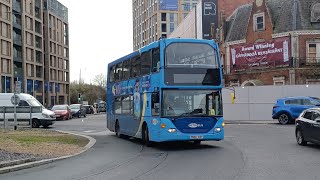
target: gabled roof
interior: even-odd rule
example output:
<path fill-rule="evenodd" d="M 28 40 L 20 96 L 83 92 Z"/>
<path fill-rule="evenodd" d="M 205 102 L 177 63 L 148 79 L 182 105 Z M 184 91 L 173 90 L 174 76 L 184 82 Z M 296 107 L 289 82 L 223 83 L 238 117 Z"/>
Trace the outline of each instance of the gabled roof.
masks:
<path fill-rule="evenodd" d="M 226 42 L 232 41 L 241 40 L 246 38 L 248 24 L 251 13 L 252 7 L 253 6 L 251 2 L 250 4 L 243 5 L 236 9 L 232 15 L 227 20 L 230 26 L 229 27 L 228 32 L 226 38 Z"/>

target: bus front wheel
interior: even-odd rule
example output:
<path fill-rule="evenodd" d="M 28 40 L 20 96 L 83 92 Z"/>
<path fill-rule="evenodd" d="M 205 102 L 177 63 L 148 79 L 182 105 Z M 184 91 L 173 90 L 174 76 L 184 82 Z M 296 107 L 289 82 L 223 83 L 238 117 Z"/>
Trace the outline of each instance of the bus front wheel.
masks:
<path fill-rule="evenodd" d="M 146 124 L 143 129 L 142 136 L 143 144 L 144 142 L 145 146 L 149 147 L 152 146 L 152 142 L 150 141 L 149 136 L 148 126 Z"/>
<path fill-rule="evenodd" d="M 118 121 L 117 120 L 115 128 L 116 136 L 120 138 L 122 137 L 122 134 L 120 132 L 120 126 Z"/>
<path fill-rule="evenodd" d="M 196 140 L 195 142 L 194 140 L 194 145 L 200 145 L 201 143 L 201 141 L 200 140 Z"/>

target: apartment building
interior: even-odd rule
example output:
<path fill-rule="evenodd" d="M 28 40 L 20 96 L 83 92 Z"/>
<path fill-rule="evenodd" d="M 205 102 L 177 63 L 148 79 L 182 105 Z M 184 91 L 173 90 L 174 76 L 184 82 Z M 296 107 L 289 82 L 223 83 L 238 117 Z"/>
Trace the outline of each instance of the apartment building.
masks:
<path fill-rule="evenodd" d="M 14 66 L 13 59 L 13 38 L 12 27 L 13 21 L 11 20 L 12 18 L 10 13 L 11 9 L 11 0 L 0 0 L 0 62 L 0 73 L 1 77 L 0 86 L 0 91 L 3 92 L 10 92 L 12 91 L 13 83 L 13 77 L 14 79 L 13 72 L 13 64 Z M 20 39 L 20 44 L 22 43 Z"/>
<path fill-rule="evenodd" d="M 48 100 L 46 103 L 51 105 L 56 104 L 69 104 L 69 95 L 70 73 L 69 69 L 70 65 L 69 60 L 69 44 L 68 21 L 68 9 L 56 0 L 43 0 L 44 8 L 44 26 L 43 28 L 45 36 L 45 50 L 45 78 L 48 83 L 45 87 L 45 95 Z"/>
<path fill-rule="evenodd" d="M 54 104 L 63 104 L 69 102 L 69 72 L 68 39 L 68 9 L 56 0 L 0 0 L 0 36 L 1 46 L 0 59 L 1 57 L 0 70 L 1 79 L 0 86 L 0 91 L 4 93 L 13 92 L 14 88 L 14 81 L 20 81 L 22 85 L 22 92 L 31 94 L 46 106 L 50 106 Z M 51 60 L 49 56 L 53 56 Z"/>
<path fill-rule="evenodd" d="M 136 50 L 148 44 L 157 40 L 162 37 L 168 37 L 168 36 L 188 14 L 191 9 L 196 6 L 198 0 L 132 0 L 133 16 L 133 49 Z"/>

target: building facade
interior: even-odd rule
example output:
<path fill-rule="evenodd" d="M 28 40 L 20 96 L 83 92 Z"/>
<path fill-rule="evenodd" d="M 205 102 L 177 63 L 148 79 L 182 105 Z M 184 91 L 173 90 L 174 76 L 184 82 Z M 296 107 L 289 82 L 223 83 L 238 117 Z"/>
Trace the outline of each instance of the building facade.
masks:
<path fill-rule="evenodd" d="M 226 16 L 227 17 L 230 16 L 236 8 L 237 8 L 241 5 L 249 3 L 254 0 L 236 0 L 238 1 L 230 0 L 199 0 L 196 6 L 197 8 L 192 9 L 188 15 L 185 18 L 169 36 L 171 38 L 179 37 L 182 38 L 210 39 L 214 39 L 218 42 L 223 42 L 224 33 L 222 34 L 223 27 L 222 26 Z"/>
<path fill-rule="evenodd" d="M 47 106 L 59 103 L 69 103 L 69 57 L 63 53 L 68 54 L 68 43 L 64 43 L 64 40 L 68 41 L 68 37 L 67 8 L 60 3 L 54 0 L 50 1 L 44 0 L 0 0 L 0 36 L 1 46 L 0 51 L 1 67 L 0 76 L 1 74 L 0 91 L 4 93 L 14 92 L 14 81 L 21 81 L 22 92 L 31 94 L 35 97 L 42 103 Z M 55 32 L 54 39 L 49 39 L 50 35 L 48 18 L 52 13 L 56 21 L 56 29 L 51 32 Z M 53 55 L 58 59 L 56 63 L 57 67 L 51 65 L 48 56 Z M 55 47 L 56 51 L 49 52 L 51 40 L 55 43 Z M 56 76 L 49 73 L 52 68 L 56 68 Z M 50 86 L 57 84 L 57 88 L 53 88 L 51 93 Z M 57 100 L 52 101 L 51 95 L 54 94 Z M 59 13 L 65 15 L 60 17 Z M 64 23 L 59 24 L 59 20 Z M 63 65 L 66 59 L 66 65 Z M 51 8 L 46 8 L 50 5 Z M 57 14 L 54 10 L 58 12 Z"/>
<path fill-rule="evenodd" d="M 69 94 L 70 86 L 70 73 L 69 50 L 69 42 L 68 9 L 56 0 L 43 0 L 44 8 L 43 18 L 44 20 L 44 25 L 43 27 L 45 39 L 44 43 L 45 49 L 44 48 L 45 56 L 45 79 L 48 83 L 45 87 L 45 95 L 47 100 L 45 103 L 51 106 L 54 104 L 69 104 L 70 100 Z"/>
<path fill-rule="evenodd" d="M 227 26 L 225 41 L 223 45 L 225 47 L 224 60 L 225 76 L 225 82 L 226 86 L 246 86 L 269 85 L 317 84 L 320 84 L 320 0 L 256 0 L 255 2 L 241 6 L 235 10 L 233 14 L 228 18 L 225 25 Z"/>
<path fill-rule="evenodd" d="M 191 9 L 196 6 L 198 0 L 132 0 L 133 16 L 133 49 L 136 50 L 148 44 L 157 40 L 162 37 L 167 37 L 188 14 Z"/>

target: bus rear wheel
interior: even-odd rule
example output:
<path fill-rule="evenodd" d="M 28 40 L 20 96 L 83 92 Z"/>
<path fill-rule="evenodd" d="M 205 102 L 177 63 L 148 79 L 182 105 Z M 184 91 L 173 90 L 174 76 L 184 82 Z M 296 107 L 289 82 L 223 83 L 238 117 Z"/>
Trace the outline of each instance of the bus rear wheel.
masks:
<path fill-rule="evenodd" d="M 116 123 L 115 130 L 116 136 L 120 138 L 122 137 L 122 134 L 120 132 L 120 126 L 118 120 Z"/>
<path fill-rule="evenodd" d="M 152 146 L 152 143 L 149 138 L 149 132 L 148 127 L 149 126 L 145 125 L 142 132 L 142 138 L 144 145 L 148 147 Z"/>

